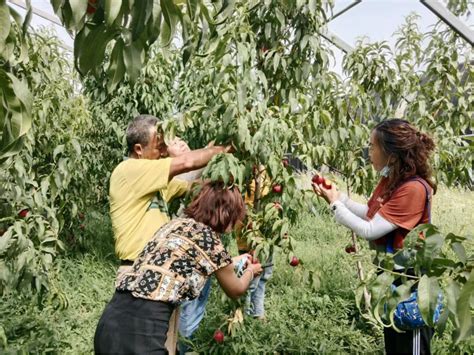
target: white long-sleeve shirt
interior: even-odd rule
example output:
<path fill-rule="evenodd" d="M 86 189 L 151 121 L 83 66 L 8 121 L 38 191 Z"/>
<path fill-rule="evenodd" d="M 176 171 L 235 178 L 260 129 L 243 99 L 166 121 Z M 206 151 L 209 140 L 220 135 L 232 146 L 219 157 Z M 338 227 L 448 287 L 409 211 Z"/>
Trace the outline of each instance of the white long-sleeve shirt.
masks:
<path fill-rule="evenodd" d="M 350 199 L 345 194 L 341 194 L 340 199 L 330 204 L 330 208 L 334 211 L 336 221 L 354 231 L 359 236 L 369 241 L 377 239 L 389 233 L 398 228 L 398 226 L 388 221 L 377 212 L 371 220 L 367 220 L 368 205 L 361 204 Z"/>

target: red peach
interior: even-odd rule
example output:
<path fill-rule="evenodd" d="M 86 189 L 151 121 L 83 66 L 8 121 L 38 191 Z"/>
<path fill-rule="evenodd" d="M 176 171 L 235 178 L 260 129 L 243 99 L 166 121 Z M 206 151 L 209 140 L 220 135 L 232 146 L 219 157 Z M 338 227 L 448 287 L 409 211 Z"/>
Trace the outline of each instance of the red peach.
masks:
<path fill-rule="evenodd" d="M 326 189 L 331 189 L 332 187 L 332 182 L 329 180 L 325 179 L 323 183 L 323 187 Z"/>
<path fill-rule="evenodd" d="M 290 262 L 290 265 L 294 267 L 295 267 L 300 264 L 298 263 L 300 262 L 298 258 L 295 256 L 293 256 Z"/>
<path fill-rule="evenodd" d="M 224 333 L 219 329 L 217 329 L 214 333 L 213 339 L 218 343 L 220 344 L 224 342 Z"/>
<path fill-rule="evenodd" d="M 272 191 L 275 193 L 279 193 L 277 194 L 281 193 L 283 188 L 282 185 L 278 184 L 277 184 L 272 187 Z"/>
<path fill-rule="evenodd" d="M 325 180 L 323 177 L 317 174 L 313 176 L 312 181 L 314 183 L 318 185 L 323 184 Z"/>
<path fill-rule="evenodd" d="M 88 10 L 86 10 L 88 14 L 94 14 L 96 12 L 97 8 L 97 0 L 88 0 L 87 9 Z"/>

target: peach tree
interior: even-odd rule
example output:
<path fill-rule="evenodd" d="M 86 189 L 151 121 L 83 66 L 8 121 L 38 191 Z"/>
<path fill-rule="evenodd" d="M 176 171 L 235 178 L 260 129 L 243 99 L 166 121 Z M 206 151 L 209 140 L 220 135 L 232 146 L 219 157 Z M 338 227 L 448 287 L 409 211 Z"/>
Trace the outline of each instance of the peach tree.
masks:
<path fill-rule="evenodd" d="M 211 34 L 190 57 L 189 38 L 200 38 L 202 33 L 190 31 L 179 41 L 167 48 L 150 47 L 148 60 L 138 76 L 134 73 L 124 74 L 124 82 L 117 86 L 113 72 L 113 48 L 95 78 L 89 78 L 88 94 L 95 100 L 103 100 L 97 105 L 123 124 L 138 112 L 151 113 L 165 119 L 164 128 L 169 135 L 180 134 L 194 147 L 199 147 L 214 139 L 217 143 L 234 144 L 235 154 L 216 157 L 205 172 L 207 176 L 237 184 L 246 192 L 252 181 L 256 187 L 254 202 L 243 232 L 264 258 L 276 247 L 281 247 L 291 255 L 293 241 L 288 232 L 302 210 L 307 209 L 312 197 L 311 193 L 299 187 L 291 168 L 284 163 L 285 154 L 297 155 L 310 167 L 328 166 L 345 180 L 351 191 L 369 193 L 378 179 L 368 163 L 366 150 L 370 129 L 383 117 L 405 117 L 434 135 L 439 145 L 434 161 L 438 181 L 451 185 L 472 186 L 472 167 L 465 157 L 472 147 L 463 135 L 469 130 L 472 107 L 472 55 L 460 38 L 440 23 L 430 33 L 422 34 L 417 28 L 415 16 L 410 16 L 397 33 L 396 45 L 393 49 L 386 43 L 359 43 L 354 51 L 345 56 L 343 65 L 345 80 L 329 70 L 331 47 L 320 35 L 330 14 L 332 2 L 302 1 L 230 1 L 225 8 L 226 20 L 218 22 L 220 6 L 218 2 Z M 454 277 L 459 288 L 470 289 L 467 277 Z M 386 289 L 371 287 L 372 300 L 380 298 Z M 193 8 L 191 3 L 175 2 L 184 14 Z M 458 313 L 450 312 L 453 323 L 459 325 Z M 460 273 L 468 271 L 471 264 L 465 260 Z M 434 276 L 441 282 L 443 277 L 452 278 L 448 272 Z M 265 195 L 264 174 L 271 190 Z M 421 41 L 424 35 L 429 40 L 426 49 Z M 240 313 L 234 313 L 233 322 L 240 317 Z M 430 292 L 430 305 L 436 292 Z M 459 293 L 454 299 L 460 301 Z"/>
<path fill-rule="evenodd" d="M 23 65 L 28 61 L 28 51 L 26 39 L 26 33 L 31 14 L 30 10 L 27 14 L 24 19 L 11 7 L 4 0 L 0 4 L 0 132 L 0 164 L 9 157 L 17 153 L 21 148 L 24 138 L 31 126 L 32 93 L 28 85 L 17 72 L 22 70 Z"/>
<path fill-rule="evenodd" d="M 16 78 L 31 90 L 31 127 L 22 138 L 22 146 L 15 154 L 4 158 L 0 172 L 0 295 L 15 290 L 31 294 L 40 294 L 51 287 L 49 283 L 54 259 L 67 245 L 76 244 L 81 238 L 85 207 L 103 199 L 104 192 L 98 179 L 103 173 L 95 174 L 93 169 L 101 168 L 95 162 L 95 149 L 100 145 L 94 138 L 96 129 L 87 110 L 86 101 L 77 89 L 77 75 L 58 42 L 50 33 L 28 33 L 25 38 L 27 58 L 15 72 Z"/>
<path fill-rule="evenodd" d="M 300 187 L 291 169 L 283 161 L 285 154 L 297 155 L 310 167 L 329 166 L 342 177 L 353 191 L 367 194 L 376 182 L 375 172 L 368 166 L 365 150 L 371 127 L 382 117 L 403 116 L 434 134 L 439 146 L 434 162 L 439 182 L 472 187 L 472 167 L 465 157 L 472 147 L 463 136 L 470 128 L 472 117 L 472 54 L 454 33 L 440 24 L 427 34 L 428 44 L 425 48 L 413 16 L 400 30 L 395 48 L 391 49 L 387 43 L 360 43 L 344 60 L 345 80 L 330 71 L 331 47 L 322 37 L 333 3 L 314 0 L 256 1 L 173 1 L 93 0 L 85 1 L 51 0 L 53 7 L 69 31 L 75 35 L 74 63 L 80 74 L 87 77 L 84 83 L 87 93 L 95 102 L 92 110 L 115 139 L 124 137 L 119 133 L 134 113 L 152 113 L 165 119 L 164 127 L 169 135 L 180 134 L 195 148 L 215 138 L 217 143 L 232 143 L 236 149 L 236 154 L 216 157 L 206 172 L 208 176 L 238 184 L 245 193 L 252 180 L 256 188 L 253 211 L 249 215 L 254 225 L 243 232 L 263 256 L 276 247 L 282 247 L 291 254 L 293 238 L 286 233 L 313 197 L 310 191 Z M 6 107 L 16 107 L 15 112 L 29 112 L 27 91 L 10 76 L 5 74 L 11 88 L 7 97 L 26 98 L 18 102 L 7 101 L 2 112 L 14 112 Z M 440 283 L 444 276 L 454 281 L 459 289 L 470 290 L 472 277 L 453 277 L 449 272 L 433 275 Z M 453 321 L 463 335 L 470 326 L 469 320 L 456 318 L 458 313 L 452 311 Z M 463 310 L 470 309 L 462 290 L 453 300 Z M 467 1 L 448 3 L 454 11 L 468 11 Z M 282 187 L 265 195 L 262 165 L 269 185 Z M 387 289 L 372 287 L 372 299 L 380 298 Z M 10 39 L 10 27 L 2 27 L 0 40 Z M 104 143 L 104 151 L 117 159 L 117 154 Z M 9 15 L 2 2 L 2 24 Z M 468 272 L 471 259 L 467 258 L 461 273 Z M 104 131 L 98 131 L 95 138 L 105 138 Z"/>

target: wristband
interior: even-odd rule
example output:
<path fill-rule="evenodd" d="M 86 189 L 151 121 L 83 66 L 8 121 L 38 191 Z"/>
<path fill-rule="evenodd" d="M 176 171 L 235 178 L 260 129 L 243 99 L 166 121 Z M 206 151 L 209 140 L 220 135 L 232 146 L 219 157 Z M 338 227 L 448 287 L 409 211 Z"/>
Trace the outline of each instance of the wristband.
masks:
<path fill-rule="evenodd" d="M 251 280 L 255 279 L 254 278 L 254 274 L 253 270 L 252 270 L 249 268 L 248 268 L 244 270 L 242 274 L 242 276 L 245 272 L 250 271 L 251 273 Z"/>
<path fill-rule="evenodd" d="M 333 201 L 329 206 L 330 210 L 335 213 L 338 207 L 338 204 L 342 204 L 344 203 L 339 200 L 335 200 L 337 201 Z"/>

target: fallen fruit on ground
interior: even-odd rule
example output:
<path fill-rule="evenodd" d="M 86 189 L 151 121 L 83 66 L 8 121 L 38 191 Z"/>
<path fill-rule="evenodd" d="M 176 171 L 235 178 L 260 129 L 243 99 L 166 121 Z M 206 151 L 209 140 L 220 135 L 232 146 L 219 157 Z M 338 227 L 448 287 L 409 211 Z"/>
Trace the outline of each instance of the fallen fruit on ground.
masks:
<path fill-rule="evenodd" d="M 349 254 L 357 252 L 356 251 L 355 246 L 353 245 L 349 245 L 345 247 L 345 248 L 346 253 L 350 253 Z"/>
<path fill-rule="evenodd" d="M 295 256 L 293 256 L 290 262 L 290 265 L 294 267 L 295 267 L 300 264 L 298 263 L 300 262 L 298 258 Z"/>

